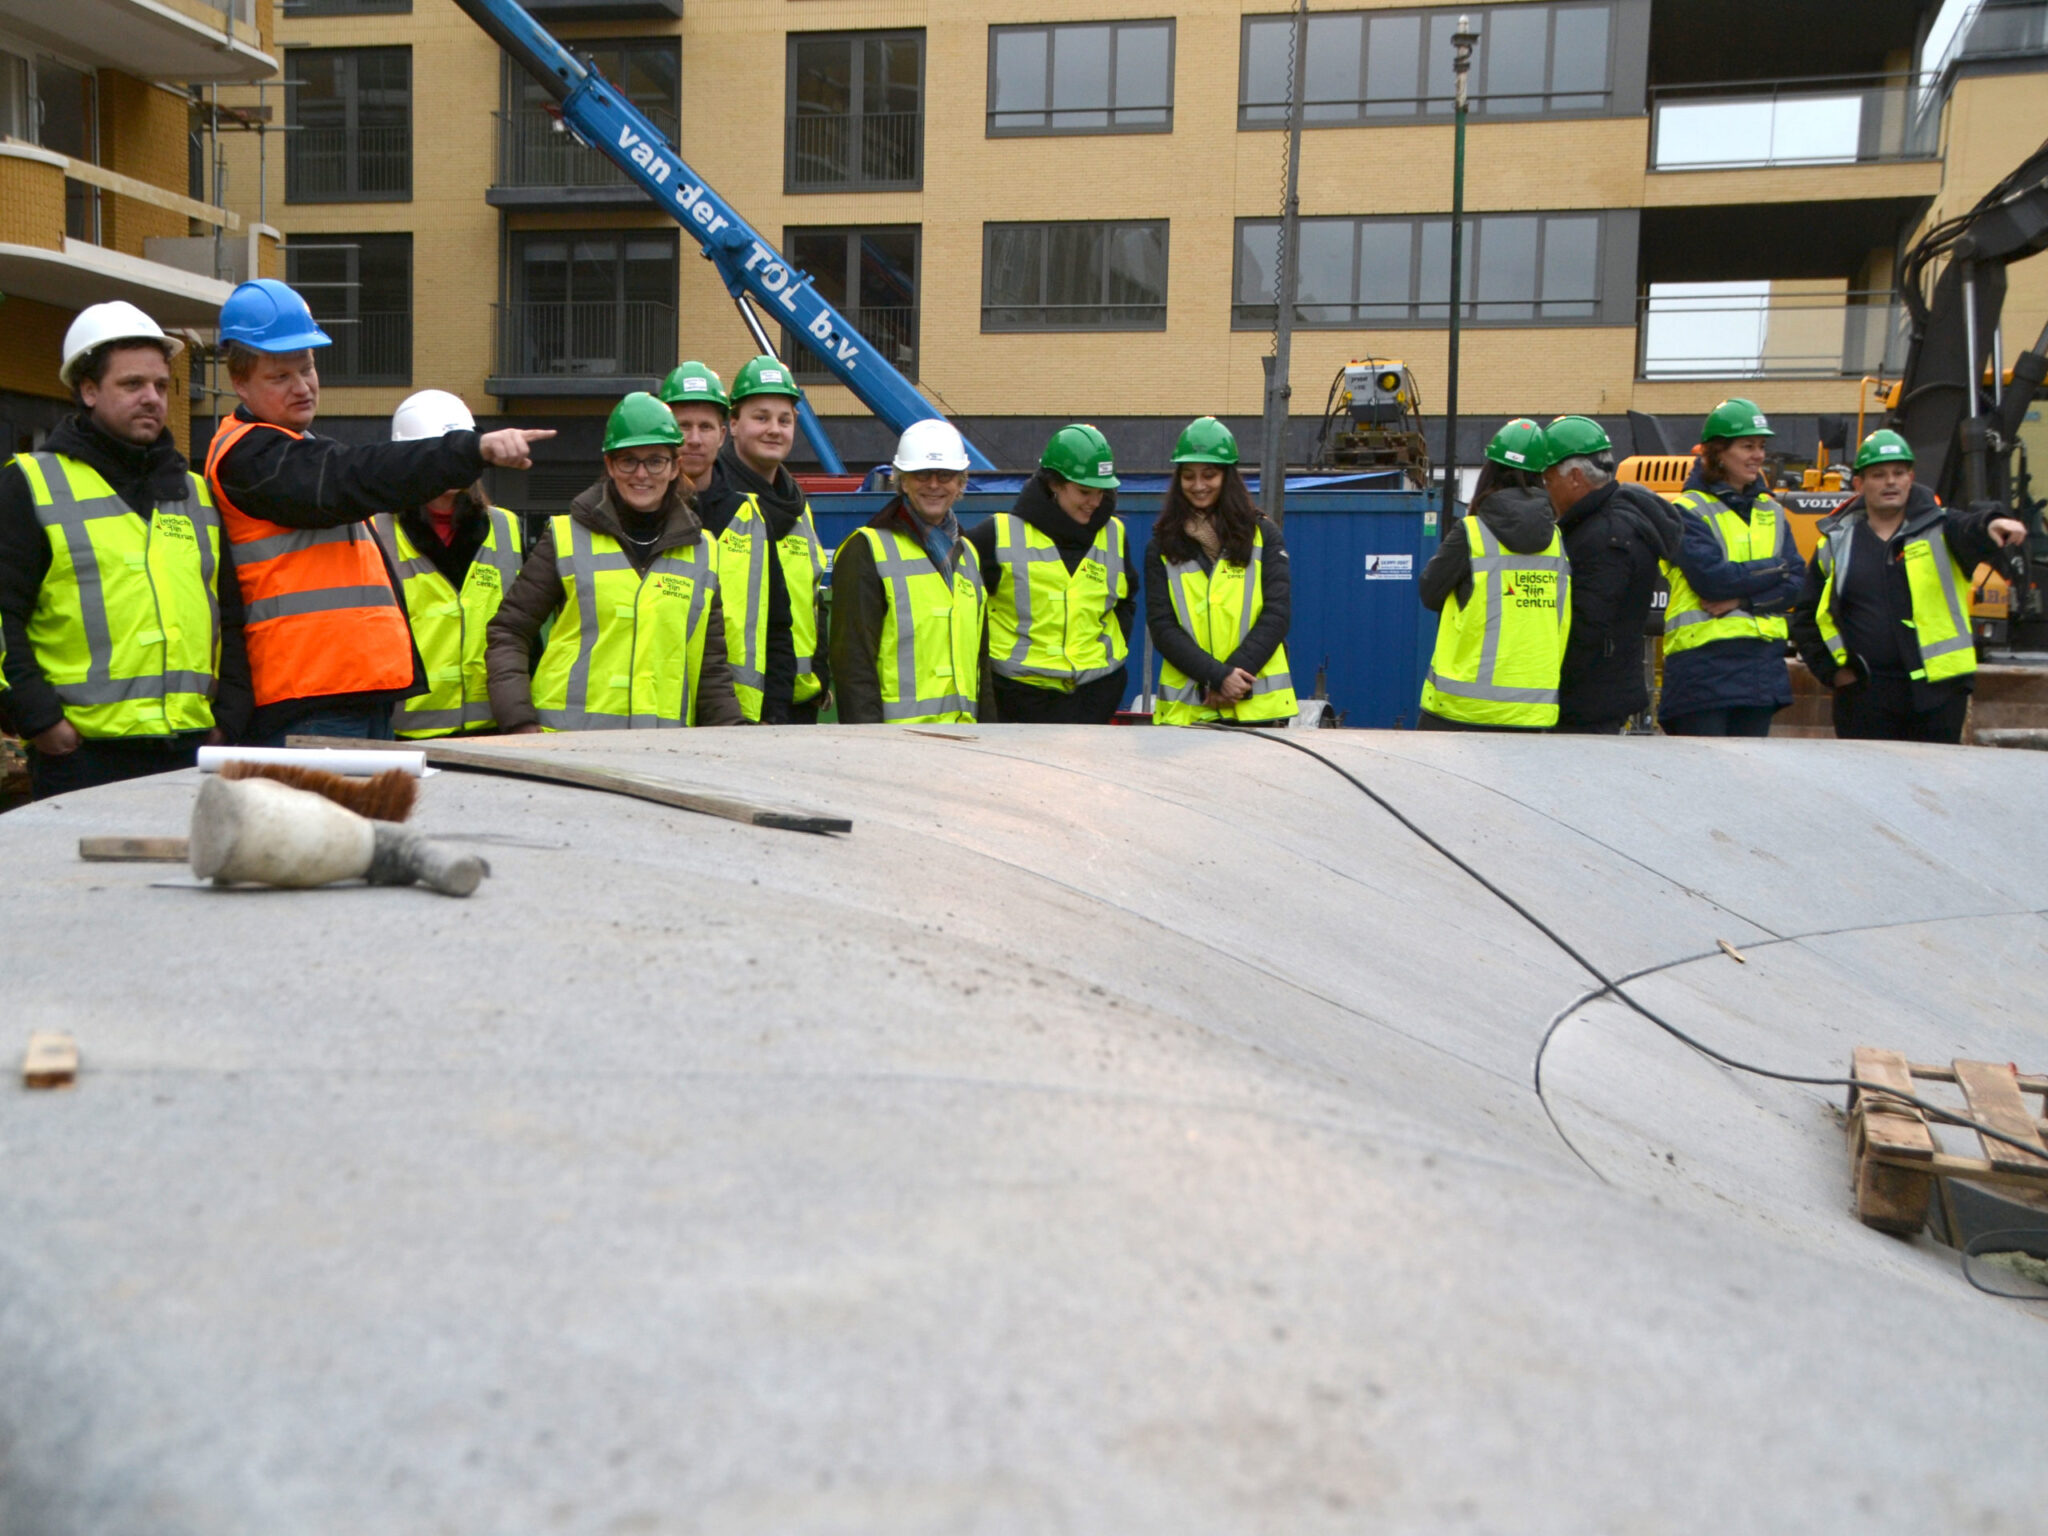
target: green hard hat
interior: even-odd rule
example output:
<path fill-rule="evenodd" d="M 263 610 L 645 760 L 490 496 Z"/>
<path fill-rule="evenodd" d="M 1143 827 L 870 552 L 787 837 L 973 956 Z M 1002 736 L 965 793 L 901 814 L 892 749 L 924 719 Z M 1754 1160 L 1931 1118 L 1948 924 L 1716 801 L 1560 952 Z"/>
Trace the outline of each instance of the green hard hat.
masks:
<path fill-rule="evenodd" d="M 748 397 L 759 395 L 780 395 L 799 400 L 803 398 L 802 391 L 795 383 L 789 367 L 775 356 L 763 355 L 751 359 L 740 368 L 730 391 L 730 403 L 735 406 Z"/>
<path fill-rule="evenodd" d="M 1222 465 L 1236 465 L 1240 460 L 1238 445 L 1229 429 L 1214 416 L 1205 416 L 1192 421 L 1179 436 L 1172 455 L 1172 463 L 1204 463 Z"/>
<path fill-rule="evenodd" d="M 1568 415 L 1554 419 L 1544 431 L 1548 464 L 1555 464 L 1572 457 L 1591 457 L 1612 452 L 1612 443 L 1607 433 L 1597 422 L 1581 415 Z"/>
<path fill-rule="evenodd" d="M 710 403 L 729 413 L 731 403 L 719 375 L 701 362 L 686 361 L 670 372 L 662 382 L 659 393 L 661 401 L 670 405 L 690 403 Z"/>
<path fill-rule="evenodd" d="M 1113 453 L 1105 437 L 1094 425 L 1074 424 L 1058 429 L 1048 442 L 1040 461 L 1041 467 L 1053 470 L 1065 479 L 1091 488 L 1110 489 L 1121 483 L 1113 471 Z"/>
<path fill-rule="evenodd" d="M 1540 472 L 1548 466 L 1551 452 L 1545 431 L 1533 420 L 1528 418 L 1517 418 L 1505 424 L 1494 436 L 1485 449 L 1486 458 L 1505 467 L 1530 472 Z"/>
<path fill-rule="evenodd" d="M 1723 401 L 1708 415 L 1701 430 L 1701 442 L 1748 437 L 1769 437 L 1775 434 L 1762 410 L 1754 401 L 1738 397 Z"/>
<path fill-rule="evenodd" d="M 610 412 L 602 447 L 606 454 L 632 447 L 652 445 L 679 446 L 683 441 L 681 432 L 668 406 L 655 396 L 641 390 L 625 396 Z"/>
<path fill-rule="evenodd" d="M 1855 471 L 1860 472 L 1875 464 L 1890 462 L 1914 464 L 1915 456 L 1909 443 L 1896 431 L 1889 429 L 1879 429 L 1869 434 L 1860 444 L 1853 466 Z"/>

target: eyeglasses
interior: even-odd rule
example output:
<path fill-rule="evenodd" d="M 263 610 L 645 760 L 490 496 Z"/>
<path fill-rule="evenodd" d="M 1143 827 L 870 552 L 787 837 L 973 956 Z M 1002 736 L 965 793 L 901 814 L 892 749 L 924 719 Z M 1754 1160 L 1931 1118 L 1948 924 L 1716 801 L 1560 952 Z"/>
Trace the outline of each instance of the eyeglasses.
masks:
<path fill-rule="evenodd" d="M 614 472 L 627 476 L 642 474 L 656 478 L 674 466 L 674 456 L 647 457 L 619 454 L 612 456 L 609 462 Z"/>

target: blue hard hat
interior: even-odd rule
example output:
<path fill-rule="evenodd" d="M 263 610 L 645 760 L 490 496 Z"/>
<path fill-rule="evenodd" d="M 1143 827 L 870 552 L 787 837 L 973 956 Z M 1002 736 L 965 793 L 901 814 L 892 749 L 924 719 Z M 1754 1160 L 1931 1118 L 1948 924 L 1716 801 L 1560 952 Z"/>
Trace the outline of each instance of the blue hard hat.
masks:
<path fill-rule="evenodd" d="M 218 332 L 221 342 L 238 342 L 262 352 L 285 353 L 331 345 L 331 339 L 316 323 L 305 300 L 284 282 L 266 277 L 239 284 L 222 305 Z"/>

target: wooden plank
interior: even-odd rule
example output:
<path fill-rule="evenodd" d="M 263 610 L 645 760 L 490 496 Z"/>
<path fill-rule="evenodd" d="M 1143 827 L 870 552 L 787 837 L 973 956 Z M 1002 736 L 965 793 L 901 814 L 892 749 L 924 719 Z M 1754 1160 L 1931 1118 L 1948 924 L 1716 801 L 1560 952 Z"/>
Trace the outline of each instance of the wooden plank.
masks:
<path fill-rule="evenodd" d="M 1913 1076 L 1918 1079 L 1953 1083 L 1956 1079 L 1952 1068 L 1912 1062 L 1910 1069 Z M 2048 1076 L 2020 1073 L 2016 1080 L 2022 1091 L 2048 1096 Z"/>
<path fill-rule="evenodd" d="M 31 1089 L 51 1089 L 71 1086 L 75 1082 L 79 1061 L 76 1045 L 69 1036 L 54 1031 L 38 1031 L 31 1034 L 23 1060 L 22 1073 L 24 1086 Z"/>
<path fill-rule="evenodd" d="M 234 212 L 76 158 L 66 157 L 65 177 L 201 222 L 220 226 L 237 233 L 242 227 L 241 217 Z M 26 141 L 10 137 L 5 142 L 22 145 Z"/>
<path fill-rule="evenodd" d="M 816 833 L 844 833 L 853 830 L 850 819 L 783 807 L 769 806 L 712 791 L 675 785 L 655 776 L 577 762 L 564 754 L 513 752 L 441 745 L 429 740 L 391 743 L 290 736 L 286 745 L 311 747 L 340 746 L 358 749 L 425 750 L 428 764 L 453 770 L 493 774 L 613 793 L 760 827 Z"/>
<path fill-rule="evenodd" d="M 2018 1087 L 2016 1072 L 2005 1064 L 1958 1060 L 1951 1064 L 1974 1117 L 1986 1125 L 2033 1147 L 2037 1152 L 2022 1152 L 2003 1141 L 1980 1137 L 1987 1159 L 1996 1167 L 2017 1172 L 2037 1171 L 2048 1175 L 2048 1153 Z"/>
<path fill-rule="evenodd" d="M 1851 1113 L 1861 1113 L 1869 1146 L 1895 1159 L 1928 1160 L 1938 1151 L 1922 1114 L 1911 1106 L 1881 1094 L 1865 1094 L 1852 1089 Z M 1905 1093 L 1914 1093 L 1913 1076 L 1905 1058 L 1900 1053 L 1869 1047 L 1857 1047 L 1852 1056 L 1851 1077 Z"/>
<path fill-rule="evenodd" d="M 182 837 L 137 836 L 133 837 L 83 837 L 79 839 L 78 853 L 81 860 L 99 862 L 149 862 L 184 863 L 189 857 L 189 840 Z"/>
<path fill-rule="evenodd" d="M 1931 1160 L 1898 1159 L 1873 1151 L 1865 1160 L 1872 1165 L 1883 1165 L 1936 1179 L 1961 1178 L 1983 1183 L 2027 1189 L 2037 1193 L 2048 1193 L 2048 1174 L 2032 1170 L 2024 1172 L 1999 1168 L 1984 1159 L 1938 1152 Z"/>

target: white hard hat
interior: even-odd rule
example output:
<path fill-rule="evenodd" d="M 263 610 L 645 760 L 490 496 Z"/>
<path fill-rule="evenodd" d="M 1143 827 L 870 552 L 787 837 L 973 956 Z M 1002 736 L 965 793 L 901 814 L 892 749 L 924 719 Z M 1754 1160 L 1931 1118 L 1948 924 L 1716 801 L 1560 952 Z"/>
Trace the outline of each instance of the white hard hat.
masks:
<path fill-rule="evenodd" d="M 391 431 L 392 441 L 406 441 L 437 438 L 452 430 L 474 430 L 476 425 L 473 414 L 460 398 L 449 392 L 436 389 L 425 389 L 408 396 L 393 412 Z"/>
<path fill-rule="evenodd" d="M 184 342 L 167 335 L 154 320 L 138 307 L 125 301 L 109 301 L 90 306 L 79 312 L 66 332 L 59 378 L 67 388 L 74 386 L 78 369 L 93 350 L 109 342 L 127 340 L 155 342 L 164 347 L 167 358 L 174 358 L 183 350 Z"/>
<path fill-rule="evenodd" d="M 892 463 L 898 472 L 938 470 L 964 471 L 971 467 L 964 439 L 952 425 L 942 419 L 932 418 L 914 422 L 902 432 Z"/>

